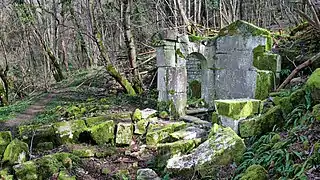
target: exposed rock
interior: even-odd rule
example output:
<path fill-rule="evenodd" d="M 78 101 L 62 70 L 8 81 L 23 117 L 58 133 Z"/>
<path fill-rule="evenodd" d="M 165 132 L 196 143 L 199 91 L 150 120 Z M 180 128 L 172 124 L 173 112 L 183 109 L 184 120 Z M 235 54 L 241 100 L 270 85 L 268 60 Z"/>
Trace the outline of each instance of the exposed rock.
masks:
<path fill-rule="evenodd" d="M 244 120 L 239 123 L 239 129 L 241 138 L 242 137 L 249 137 L 262 134 L 263 133 L 271 131 L 275 125 L 280 126 L 283 124 L 283 118 L 281 108 L 278 106 L 274 106 L 276 107 L 271 108 L 268 112 L 260 116 L 252 117 L 254 118 Z"/>
<path fill-rule="evenodd" d="M 192 176 L 197 171 L 202 178 L 208 175 L 214 176 L 216 170 L 220 167 L 228 164 L 232 162 L 240 163 L 246 148 L 242 139 L 230 128 L 224 128 L 216 124 L 215 123 L 211 130 L 209 137 L 205 142 L 200 145 L 189 154 L 180 156 L 174 156 L 173 158 L 169 159 L 166 166 L 167 170 L 175 174 L 184 173 L 184 177 Z"/>
<path fill-rule="evenodd" d="M 315 70 L 309 78 L 306 83 L 307 89 L 308 87 L 311 91 L 312 98 L 315 103 L 320 103 L 320 68 L 319 68 Z"/>
<path fill-rule="evenodd" d="M 116 141 L 116 145 L 130 145 L 131 141 L 132 141 L 133 132 L 133 128 L 131 123 L 119 123 L 117 124 Z"/>
<path fill-rule="evenodd" d="M 33 145 L 37 145 L 38 143 L 45 142 L 50 142 L 57 143 L 57 138 L 55 132 L 55 131 L 52 125 L 27 125 L 23 126 L 19 126 L 19 134 L 22 139 L 29 144 L 31 142 L 31 138 L 33 142 Z"/>
<path fill-rule="evenodd" d="M 200 127 L 200 128 L 209 129 L 211 128 L 212 124 L 210 122 L 202 120 L 200 118 L 188 115 L 186 115 L 181 117 L 180 116 L 180 120 L 182 120 L 189 123 L 192 123 Z"/>
<path fill-rule="evenodd" d="M 146 133 L 148 124 L 149 124 L 149 120 L 145 120 L 143 119 L 139 121 L 134 124 L 134 134 L 136 134 L 141 135 Z"/>
<path fill-rule="evenodd" d="M 79 140 L 79 135 L 87 130 L 87 127 L 84 120 L 73 120 L 75 121 L 70 121 L 58 122 L 53 125 L 56 133 L 59 137 L 59 140 L 61 144 L 64 144 L 78 142 Z"/>
<path fill-rule="evenodd" d="M 260 112 L 261 101 L 260 100 L 252 99 L 229 99 L 227 100 L 216 100 L 215 103 L 215 108 L 218 114 L 221 115 L 232 118 L 237 120 L 241 118 L 246 118 L 253 115 L 261 113 Z"/>
<path fill-rule="evenodd" d="M 148 125 L 150 126 L 146 135 L 146 141 L 147 145 L 156 145 L 156 144 L 164 141 L 171 136 L 170 135 L 170 134 L 185 127 L 187 123 L 183 122 L 170 122 L 172 123 L 160 124 L 152 124 Z"/>
<path fill-rule="evenodd" d="M 132 121 L 135 122 L 137 122 L 141 120 L 142 118 L 142 113 L 140 109 L 136 109 L 133 113 L 132 117 Z"/>
<path fill-rule="evenodd" d="M 13 168 L 16 176 L 18 180 L 33 180 L 38 179 L 37 171 L 37 167 L 35 163 L 32 161 L 28 161 L 21 164 L 15 165 Z"/>
<path fill-rule="evenodd" d="M 5 151 L 5 150 L 8 145 L 12 140 L 12 136 L 10 131 L 1 131 L 0 134 L 0 159 L 2 159 L 2 156 Z"/>
<path fill-rule="evenodd" d="M 262 166 L 258 165 L 250 165 L 252 166 L 248 167 L 244 174 L 240 179 L 241 180 L 268 180 L 267 172 Z"/>
<path fill-rule="evenodd" d="M 172 138 L 176 140 L 189 140 L 198 138 L 202 138 L 206 136 L 207 135 L 207 131 L 206 130 L 195 127 L 188 127 L 188 128 L 180 130 L 170 134 L 171 138 Z"/>
<path fill-rule="evenodd" d="M 22 163 L 26 161 L 29 155 L 29 153 L 28 144 L 25 143 L 17 139 L 12 140 L 10 143 L 6 148 L 3 157 L 2 162 L 7 163 L 10 165 L 18 164 Z"/>
<path fill-rule="evenodd" d="M 147 108 L 143 110 L 141 110 L 141 118 L 144 119 L 148 119 L 156 116 L 157 112 L 158 111 L 153 109 Z"/>
<path fill-rule="evenodd" d="M 137 180 L 161 180 L 161 178 L 159 178 L 156 172 L 151 169 L 147 168 L 143 169 L 139 169 L 137 172 Z"/>
<path fill-rule="evenodd" d="M 103 145 L 104 144 L 109 143 L 113 145 L 114 143 L 114 130 L 115 126 L 113 120 L 112 120 L 105 122 L 95 126 L 91 127 L 91 129 L 90 130 L 92 139 L 99 145 Z"/>
<path fill-rule="evenodd" d="M 195 148 L 202 142 L 201 139 L 197 138 L 199 139 L 194 138 L 196 139 L 188 140 L 182 140 L 170 143 L 157 144 L 157 149 L 160 155 L 161 154 L 168 154 L 171 156 L 179 154 L 186 154 L 190 152 Z"/>
<path fill-rule="evenodd" d="M 164 111 L 161 111 L 159 115 L 160 118 L 165 119 L 169 118 L 169 116 L 168 112 Z"/>

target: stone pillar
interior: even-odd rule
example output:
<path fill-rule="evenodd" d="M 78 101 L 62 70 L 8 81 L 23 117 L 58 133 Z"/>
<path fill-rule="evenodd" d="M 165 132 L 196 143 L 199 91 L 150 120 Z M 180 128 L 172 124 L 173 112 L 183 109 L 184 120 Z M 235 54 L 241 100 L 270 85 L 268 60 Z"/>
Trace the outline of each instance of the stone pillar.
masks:
<path fill-rule="evenodd" d="M 186 87 L 187 79 L 187 73 L 185 64 L 185 60 L 181 57 L 177 55 L 177 51 L 183 51 L 178 40 L 178 36 L 173 32 L 164 32 L 164 39 L 160 46 L 156 47 L 157 55 L 158 78 L 157 81 L 157 89 L 159 93 L 158 100 L 158 106 L 159 110 L 164 110 L 168 111 L 172 116 L 177 117 L 181 116 L 185 114 L 185 109 L 187 102 L 187 91 Z"/>

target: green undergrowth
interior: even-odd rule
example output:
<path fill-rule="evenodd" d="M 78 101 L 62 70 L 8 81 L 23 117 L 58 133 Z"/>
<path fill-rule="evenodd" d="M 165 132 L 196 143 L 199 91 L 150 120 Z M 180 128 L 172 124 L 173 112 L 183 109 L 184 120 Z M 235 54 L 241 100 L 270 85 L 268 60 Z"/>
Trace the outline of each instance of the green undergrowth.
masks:
<path fill-rule="evenodd" d="M 320 123 L 314 119 L 307 105 L 299 105 L 286 117 L 286 124 L 283 129 L 279 129 L 259 137 L 253 137 L 247 140 L 248 148 L 244 155 L 243 162 L 238 166 L 236 174 L 239 174 L 233 179 L 237 180 L 241 178 L 248 167 L 252 165 L 261 165 L 268 173 L 269 179 L 310 179 L 308 177 L 313 170 L 319 168 L 320 160 L 320 140 L 316 137 L 320 130 Z"/>
<path fill-rule="evenodd" d="M 19 101 L 14 102 L 8 106 L 0 107 L 0 121 L 5 121 L 15 117 L 18 114 L 22 113 L 38 100 L 38 99 L 42 97 L 47 94 L 43 93 L 45 94 L 36 95 L 28 97 L 22 100 L 17 100 Z"/>

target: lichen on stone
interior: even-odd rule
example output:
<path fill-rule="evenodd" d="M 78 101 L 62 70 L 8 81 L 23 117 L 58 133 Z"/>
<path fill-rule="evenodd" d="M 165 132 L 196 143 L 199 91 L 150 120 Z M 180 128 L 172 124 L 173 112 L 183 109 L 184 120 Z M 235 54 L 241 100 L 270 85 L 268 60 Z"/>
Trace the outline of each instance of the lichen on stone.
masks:
<path fill-rule="evenodd" d="M 133 131 L 133 127 L 131 123 L 119 123 L 117 124 L 116 141 L 116 145 L 130 145 L 131 141 L 132 141 Z"/>
<path fill-rule="evenodd" d="M 260 99 L 261 100 L 266 98 L 269 96 L 269 92 L 270 92 L 273 90 L 274 86 L 274 75 L 271 71 L 267 71 L 259 70 L 256 72 L 258 73 L 257 76 L 256 84 L 255 97 L 256 99 Z"/>
<path fill-rule="evenodd" d="M 180 140 L 175 142 L 169 143 L 165 143 L 157 144 L 157 150 L 159 153 L 160 154 L 165 154 L 169 153 L 171 156 L 179 154 L 186 154 L 190 152 L 199 145 L 202 141 L 200 138 L 195 138 L 197 139 L 187 140 Z"/>
<path fill-rule="evenodd" d="M 79 141 L 79 135 L 84 132 L 87 131 L 87 127 L 84 120 L 73 120 L 75 121 L 70 121 L 58 122 L 53 125 L 56 133 L 59 137 L 60 144 L 74 143 Z"/>
<path fill-rule="evenodd" d="M 310 89 L 312 98 L 315 104 L 316 103 L 320 103 L 320 68 L 319 68 L 315 70 L 309 78 L 306 83 L 307 88 Z"/>

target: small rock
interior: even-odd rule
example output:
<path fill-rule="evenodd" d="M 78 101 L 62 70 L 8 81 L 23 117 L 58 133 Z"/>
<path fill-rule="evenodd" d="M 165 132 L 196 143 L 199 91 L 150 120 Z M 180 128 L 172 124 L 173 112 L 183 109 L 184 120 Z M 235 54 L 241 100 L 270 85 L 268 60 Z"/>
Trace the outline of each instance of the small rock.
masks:
<path fill-rule="evenodd" d="M 143 110 L 141 110 L 141 118 L 144 119 L 148 119 L 156 116 L 157 112 L 158 111 L 153 109 L 147 108 Z"/>
<path fill-rule="evenodd" d="M 22 163 L 26 161 L 29 155 L 29 151 L 28 146 L 27 144 L 17 139 L 12 140 L 8 146 L 7 146 L 3 156 L 2 162 L 7 163 L 11 165 L 18 164 Z"/>
<path fill-rule="evenodd" d="M 151 169 L 147 168 L 143 169 L 139 169 L 137 172 L 137 180 L 161 180 L 161 178 L 159 178 L 159 177 L 156 173 L 156 172 Z"/>
<path fill-rule="evenodd" d="M 165 119 L 169 118 L 169 116 L 168 112 L 164 111 L 161 111 L 159 115 L 160 118 Z"/>
<path fill-rule="evenodd" d="M 132 141 L 133 129 L 132 124 L 130 123 L 118 123 L 117 125 L 116 140 L 116 144 L 119 145 L 130 145 L 131 141 Z"/>
<path fill-rule="evenodd" d="M 92 139 L 99 145 L 102 145 L 106 143 L 114 144 L 114 122 L 111 120 L 98 125 L 94 126 L 90 129 Z"/>

